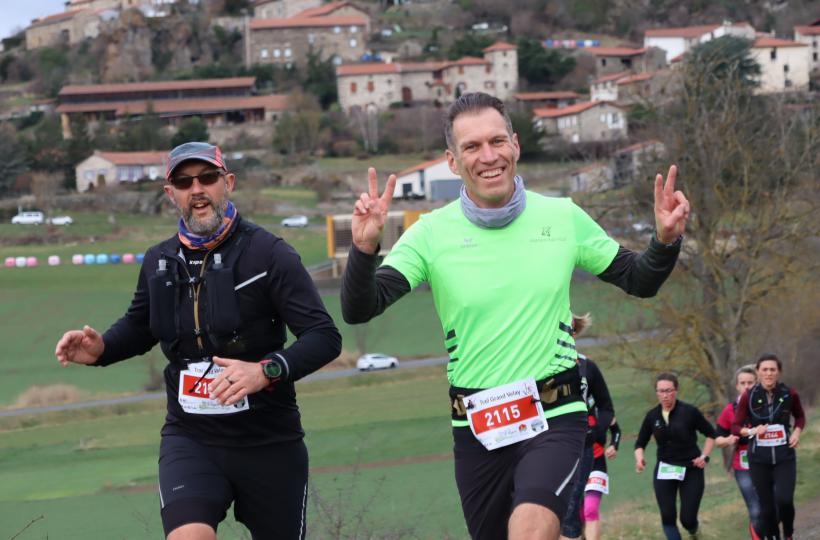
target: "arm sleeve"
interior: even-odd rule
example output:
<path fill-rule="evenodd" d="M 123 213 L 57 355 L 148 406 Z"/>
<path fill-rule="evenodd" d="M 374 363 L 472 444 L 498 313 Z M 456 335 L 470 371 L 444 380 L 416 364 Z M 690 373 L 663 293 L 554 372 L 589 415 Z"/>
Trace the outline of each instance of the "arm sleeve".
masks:
<path fill-rule="evenodd" d="M 130 305 L 125 315 L 113 324 L 103 335 L 103 339 L 105 346 L 103 354 L 93 366 L 106 366 L 136 356 L 144 354 L 156 345 L 157 341 L 153 336 L 150 330 L 149 312 L 149 298 L 145 266 L 144 263 L 140 270 L 136 289 Z"/>
<path fill-rule="evenodd" d="M 376 269 L 378 256 L 362 253 L 355 246 L 351 246 L 347 264 L 343 277 L 341 289 L 341 305 L 344 320 L 350 324 L 364 323 L 384 312 L 384 310 L 411 290 L 410 284 L 403 275 L 391 267 L 387 266 Z"/>
<path fill-rule="evenodd" d="M 621 431 L 620 427 L 617 422 L 616 422 L 611 425 L 609 429 L 611 438 L 610 444 L 617 450 L 618 450 L 621 438 Z"/>
<path fill-rule="evenodd" d="M 281 364 L 285 380 L 295 381 L 317 370 L 337 357 L 341 350 L 341 337 L 332 319 L 328 313 L 313 282 L 295 250 L 283 241 L 277 241 L 271 251 L 273 262 L 268 280 L 269 297 L 276 311 L 296 338 L 294 342 L 283 350 L 270 353 L 267 357 Z"/>
<path fill-rule="evenodd" d="M 595 406 L 597 410 L 597 422 L 595 428 L 594 427 L 596 439 L 605 439 L 607 427 L 611 424 L 615 414 L 611 396 L 603 376 L 597 365 L 592 361 L 588 361 L 588 378 L 590 387 L 590 391 L 595 400 Z"/>
<path fill-rule="evenodd" d="M 732 403 L 730 403 L 724 408 L 719 417 L 716 423 L 715 431 L 718 436 L 727 436 L 731 434 Z"/>
<path fill-rule="evenodd" d="M 740 430 L 747 423 L 747 414 L 749 402 L 749 391 L 747 390 L 742 395 L 735 410 L 735 413 L 732 422 L 731 431 L 733 435 L 741 436 Z"/>
<path fill-rule="evenodd" d="M 797 428 L 804 429 L 806 422 L 806 417 L 804 409 L 800 400 L 799 395 L 794 389 L 790 389 L 792 399 L 793 399 L 792 415 L 793 415 L 795 420 L 794 427 Z"/>
<path fill-rule="evenodd" d="M 716 433 L 714 427 L 705 417 L 699 409 L 695 407 L 695 417 L 696 429 L 706 437 L 709 438 L 716 438 Z"/>
<path fill-rule="evenodd" d="M 647 250 L 639 254 L 621 246 L 611 264 L 602 272 L 597 275 L 602 280 L 617 286 L 629 294 L 639 297 L 646 298 L 654 296 L 671 273 L 676 263 L 682 243 L 682 237 L 669 246 L 660 243 L 653 235 Z"/>
<path fill-rule="evenodd" d="M 650 439 L 652 433 L 650 416 L 651 415 L 647 414 L 644 419 L 637 437 L 635 443 L 635 448 L 645 449 Z"/>

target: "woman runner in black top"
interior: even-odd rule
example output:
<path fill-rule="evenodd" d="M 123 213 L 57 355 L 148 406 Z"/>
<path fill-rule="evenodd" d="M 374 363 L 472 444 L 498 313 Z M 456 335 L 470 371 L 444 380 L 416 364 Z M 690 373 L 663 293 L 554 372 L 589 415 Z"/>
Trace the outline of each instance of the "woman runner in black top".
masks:
<path fill-rule="evenodd" d="M 648 412 L 642 424 L 635 445 L 636 472 L 641 473 L 646 467 L 644 450 L 653 434 L 657 444 L 657 461 L 653 476 L 653 484 L 657 502 L 660 510 L 663 530 L 667 540 L 682 540 L 676 524 L 676 499 L 679 491 L 681 502 L 680 521 L 692 539 L 697 538 L 698 526 L 697 516 L 705 485 L 704 470 L 714 445 L 715 432 L 713 427 L 696 407 L 690 404 L 677 400 L 678 380 L 673 373 L 661 373 L 656 380 L 656 389 L 659 405 Z M 697 431 L 706 436 L 703 453 L 697 447 Z"/>

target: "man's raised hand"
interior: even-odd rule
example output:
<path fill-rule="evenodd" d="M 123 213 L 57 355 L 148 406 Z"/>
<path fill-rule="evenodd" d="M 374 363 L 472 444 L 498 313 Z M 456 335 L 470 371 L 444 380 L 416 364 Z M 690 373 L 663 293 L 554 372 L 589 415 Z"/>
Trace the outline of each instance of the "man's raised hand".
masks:
<path fill-rule="evenodd" d="M 368 179 L 369 191 L 361 194 L 355 205 L 352 220 L 352 240 L 357 249 L 368 254 L 375 254 L 379 244 L 395 188 L 396 178 L 394 174 L 389 176 L 383 194 L 379 197 L 377 173 L 371 166 L 368 170 Z"/>
<path fill-rule="evenodd" d="M 654 207 L 657 239 L 664 244 L 671 244 L 684 233 L 685 227 L 690 211 L 690 206 L 688 200 L 681 191 L 675 191 L 675 184 L 677 173 L 677 166 L 671 165 L 665 183 L 662 174 L 656 174 L 654 193 Z"/>

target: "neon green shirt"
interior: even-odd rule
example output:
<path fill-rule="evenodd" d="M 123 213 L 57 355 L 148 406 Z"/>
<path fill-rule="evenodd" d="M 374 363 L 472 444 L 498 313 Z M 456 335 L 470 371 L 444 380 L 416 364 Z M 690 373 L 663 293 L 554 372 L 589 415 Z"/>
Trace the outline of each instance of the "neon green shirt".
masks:
<path fill-rule="evenodd" d="M 527 204 L 523 213 L 507 226 L 499 229 L 483 229 L 473 224 L 463 215 L 459 200 L 424 216 L 404 233 L 382 263 L 401 273 L 413 288 L 423 282 L 430 283 L 450 359 L 447 370 L 450 385 L 464 388 L 485 389 L 530 377 L 543 379 L 575 366 L 577 354 L 571 334 L 570 283 L 575 266 L 597 275 L 608 267 L 618 251 L 618 244 L 582 210 L 569 199 L 546 197 L 527 191 Z M 571 410 L 556 410 L 548 417 L 586 408 L 582 404 L 568 404 Z"/>

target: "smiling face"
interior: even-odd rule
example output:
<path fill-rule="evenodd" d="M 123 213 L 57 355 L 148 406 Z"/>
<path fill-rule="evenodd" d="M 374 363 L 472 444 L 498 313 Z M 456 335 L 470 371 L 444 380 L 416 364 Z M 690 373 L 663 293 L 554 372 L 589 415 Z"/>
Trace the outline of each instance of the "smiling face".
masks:
<path fill-rule="evenodd" d="M 757 371 L 758 380 L 766 390 L 770 390 L 775 387 L 779 380 L 780 372 L 778 364 L 775 360 L 765 360 L 760 362 Z"/>
<path fill-rule="evenodd" d="M 212 185 L 202 185 L 197 178 L 188 189 L 177 188 L 170 184 L 165 184 L 164 189 L 169 198 L 179 210 L 182 218 L 189 230 L 196 235 L 208 236 L 217 231 L 223 220 L 229 201 L 229 194 L 233 189 L 236 177 L 231 173 L 227 173 Z M 174 176 L 195 176 L 201 173 L 218 169 L 209 162 L 193 160 L 181 163 L 173 172 Z"/>
<path fill-rule="evenodd" d="M 453 120 L 453 149 L 446 150 L 446 155 L 451 171 L 463 179 L 469 197 L 479 208 L 500 208 L 510 201 L 514 192 L 514 180 L 520 149 L 517 136 L 509 131 L 502 115 L 492 107 L 463 113 Z"/>

